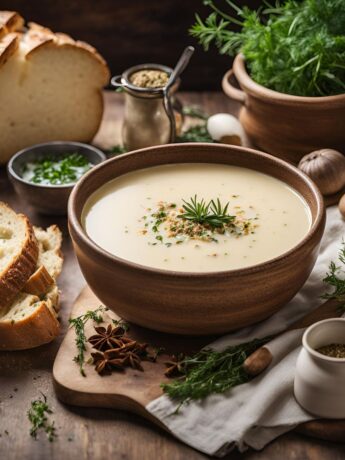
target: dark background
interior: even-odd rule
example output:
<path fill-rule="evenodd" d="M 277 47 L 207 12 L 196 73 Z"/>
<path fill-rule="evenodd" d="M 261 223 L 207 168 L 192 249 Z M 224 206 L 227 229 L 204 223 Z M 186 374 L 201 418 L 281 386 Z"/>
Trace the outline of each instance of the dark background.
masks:
<path fill-rule="evenodd" d="M 196 11 L 204 19 L 211 10 L 203 5 L 202 0 L 57 0 L 53 1 L 37 0 L 0 0 L 0 10 L 16 10 L 28 21 L 37 22 L 55 31 L 68 33 L 74 38 L 88 42 L 97 48 L 107 61 L 113 75 L 120 73 L 130 66 L 146 62 L 154 62 L 173 66 L 185 46 L 191 43 L 197 47 L 189 68 L 183 76 L 183 90 L 219 90 L 222 76 L 231 65 L 232 59 L 228 56 L 220 56 L 215 48 L 206 53 L 188 33 L 188 28 L 193 24 Z M 258 0 L 234 0 L 237 4 L 258 7 L 262 2 Z M 215 0 L 216 4 L 230 11 L 223 0 Z"/>

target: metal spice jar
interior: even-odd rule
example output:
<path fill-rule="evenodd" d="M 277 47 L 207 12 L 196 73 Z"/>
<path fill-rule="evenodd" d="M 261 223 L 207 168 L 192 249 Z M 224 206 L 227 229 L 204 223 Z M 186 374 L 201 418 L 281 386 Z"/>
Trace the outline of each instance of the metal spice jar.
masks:
<path fill-rule="evenodd" d="M 124 147 L 129 151 L 150 146 L 165 144 L 170 142 L 174 142 L 174 134 L 176 130 L 176 125 L 175 110 L 165 110 L 163 89 L 168 80 L 172 70 L 171 68 L 163 65 L 155 64 L 144 64 L 129 68 L 121 75 L 116 76 L 111 79 L 111 84 L 117 88 L 122 88 L 125 96 L 125 111 L 122 129 L 122 139 Z M 170 106 L 173 106 L 173 97 L 178 88 L 180 81 L 178 80 L 169 93 L 169 97 L 171 102 Z"/>

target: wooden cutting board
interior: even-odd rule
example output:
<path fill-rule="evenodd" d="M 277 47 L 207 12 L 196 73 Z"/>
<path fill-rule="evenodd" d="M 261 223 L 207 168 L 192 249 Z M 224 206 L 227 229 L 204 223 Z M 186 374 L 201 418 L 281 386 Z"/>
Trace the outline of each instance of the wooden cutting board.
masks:
<path fill-rule="evenodd" d="M 114 373 L 109 376 L 99 376 L 91 364 L 85 364 L 86 378 L 80 374 L 78 365 L 72 359 L 76 355 L 75 334 L 74 329 L 69 329 L 56 357 L 53 369 L 54 386 L 58 397 L 63 403 L 79 406 L 114 408 L 134 412 L 152 421 L 167 430 L 156 418 L 144 408 L 148 403 L 162 395 L 160 384 L 169 380 L 164 376 L 165 367 L 164 362 L 168 360 L 168 354 L 172 353 L 197 351 L 202 347 L 214 340 L 215 336 L 203 337 L 183 337 L 160 333 L 142 328 L 133 324 L 130 328 L 130 336 L 141 342 L 146 342 L 155 347 L 164 347 L 167 354 L 159 355 L 156 363 L 143 362 L 144 372 L 128 369 L 123 373 Z M 326 420 L 309 422 L 297 427 L 298 431 L 304 434 L 332 441 L 345 442 L 345 421 Z M 74 304 L 71 316 L 75 317 L 84 314 L 88 310 L 93 310 L 102 305 L 89 288 L 85 286 Z M 109 311 L 102 315 L 107 323 L 111 319 L 119 319 L 114 312 Z M 94 333 L 93 325 L 90 320 L 85 327 L 86 338 Z M 90 356 L 91 348 L 88 344 L 85 357 L 87 361 Z M 324 317 L 321 312 L 320 320 Z"/>

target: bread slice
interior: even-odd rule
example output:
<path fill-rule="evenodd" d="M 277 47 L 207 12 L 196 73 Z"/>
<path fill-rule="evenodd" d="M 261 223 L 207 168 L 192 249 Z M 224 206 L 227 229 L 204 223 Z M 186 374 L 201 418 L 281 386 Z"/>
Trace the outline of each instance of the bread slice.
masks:
<path fill-rule="evenodd" d="M 38 258 L 39 268 L 44 260 L 46 271 L 53 280 L 53 284 L 46 293 L 40 295 L 36 295 L 25 292 L 18 294 L 14 302 L 0 318 L 0 350 L 19 350 L 33 348 L 52 341 L 59 333 L 60 327 L 57 317 L 57 313 L 59 308 L 59 292 L 55 281 L 61 270 L 62 266 L 61 244 L 62 238 L 60 230 L 56 226 L 52 226 L 45 230 L 39 228 L 35 228 L 35 232 L 38 242 L 40 250 Z"/>
<path fill-rule="evenodd" d="M 39 253 L 37 265 L 38 267 L 28 280 L 23 288 L 23 292 L 40 296 L 40 295 L 45 294 L 54 283 L 61 272 L 63 261 L 61 250 L 62 238 L 61 232 L 55 224 L 44 230 L 38 227 L 34 227 L 35 234 L 37 238 L 39 247 Z"/>
<path fill-rule="evenodd" d="M 40 265 L 37 269 L 31 276 L 26 283 L 23 289 L 23 292 L 26 293 L 38 296 L 41 296 L 48 292 L 48 290 L 55 284 L 54 279 L 50 275 L 44 265 Z"/>
<path fill-rule="evenodd" d="M 99 128 L 103 111 L 103 102 L 102 89 L 109 81 L 109 70 L 103 58 L 88 44 L 74 40 L 66 34 L 57 33 L 36 24 L 29 23 L 26 30 L 22 32 L 22 24 L 15 13 L 7 12 L 1 28 L 1 11 L 0 13 L 0 99 L 1 103 L 0 120 L 1 143 L 0 148 L 0 163 L 6 163 L 15 152 L 32 144 L 54 140 L 70 140 L 84 142 L 90 142 Z"/>
<path fill-rule="evenodd" d="M 26 216 L 17 213 L 4 203 L 0 202 L 0 313 L 10 305 L 18 294 L 23 288 L 25 284 L 36 268 L 39 250 L 38 245 L 33 228 Z"/>
<path fill-rule="evenodd" d="M 57 279 L 61 272 L 63 263 L 63 258 L 61 250 L 62 240 L 62 235 L 60 230 L 56 225 L 52 225 L 45 230 L 39 227 L 34 227 L 34 231 L 37 238 L 38 243 L 39 247 L 39 252 L 37 266 L 44 265 L 51 277 L 55 280 Z"/>

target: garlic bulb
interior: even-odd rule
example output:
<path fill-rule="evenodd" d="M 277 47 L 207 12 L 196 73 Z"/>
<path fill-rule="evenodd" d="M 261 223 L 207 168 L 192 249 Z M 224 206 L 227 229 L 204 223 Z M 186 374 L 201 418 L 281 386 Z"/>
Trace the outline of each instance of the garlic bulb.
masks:
<path fill-rule="evenodd" d="M 238 119 L 231 115 L 226 113 L 219 113 L 209 117 L 207 123 L 207 129 L 212 139 L 221 143 L 236 145 L 243 145 L 245 137 L 244 131 L 241 124 Z"/>
<path fill-rule="evenodd" d="M 315 151 L 308 154 L 302 158 L 298 166 L 300 170 L 307 174 L 317 185 L 323 195 L 330 195 L 339 192 L 345 185 L 345 157 L 338 151 L 330 149 L 323 149 L 321 150 Z"/>

